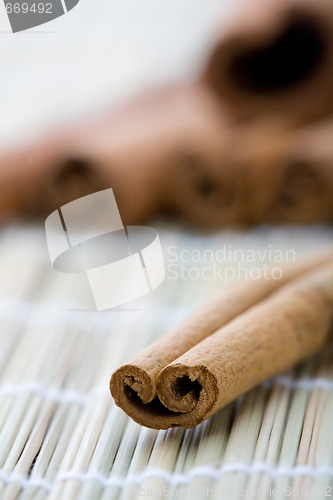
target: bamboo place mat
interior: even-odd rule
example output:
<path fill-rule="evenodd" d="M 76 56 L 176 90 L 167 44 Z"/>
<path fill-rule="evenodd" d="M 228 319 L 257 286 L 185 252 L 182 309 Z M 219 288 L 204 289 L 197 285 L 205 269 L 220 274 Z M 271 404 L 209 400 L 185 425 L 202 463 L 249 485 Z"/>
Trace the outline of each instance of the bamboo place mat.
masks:
<path fill-rule="evenodd" d="M 183 498 L 188 499 L 221 498 L 236 499 L 302 497 L 315 499 L 331 495 L 333 478 L 333 353 L 329 348 L 287 374 L 283 374 L 253 390 L 196 428 L 189 430 L 175 428 L 168 431 L 156 431 L 138 426 L 114 405 L 108 389 L 110 374 L 122 363 L 157 337 L 176 324 L 217 289 L 226 285 L 225 280 L 212 275 L 207 279 L 216 264 L 208 257 L 199 262 L 205 250 L 217 250 L 226 244 L 231 249 L 294 249 L 298 258 L 307 252 L 329 244 L 333 230 L 325 228 L 297 229 L 260 229 L 247 233 L 225 232 L 213 235 L 203 235 L 162 227 L 159 232 L 167 266 L 166 281 L 149 295 L 111 311 L 97 312 L 89 307 L 89 299 L 79 275 L 62 274 L 53 270 L 49 262 L 43 227 L 8 227 L 0 232 L 0 311 L 1 316 L 0 385 L 0 499 L 97 499 Z M 204 266 L 206 279 L 195 275 Z M 218 262 L 220 269 L 231 264 Z"/>

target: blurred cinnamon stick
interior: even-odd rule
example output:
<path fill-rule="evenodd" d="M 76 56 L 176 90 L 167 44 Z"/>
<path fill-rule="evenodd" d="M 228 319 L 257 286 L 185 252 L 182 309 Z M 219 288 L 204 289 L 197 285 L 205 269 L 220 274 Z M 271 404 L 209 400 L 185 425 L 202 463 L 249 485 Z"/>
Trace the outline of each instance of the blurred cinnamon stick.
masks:
<path fill-rule="evenodd" d="M 333 3 L 329 0 L 282 0 L 275 2 L 264 0 L 251 1 L 245 0 L 238 5 L 226 28 L 222 27 L 202 79 L 216 94 L 233 120 L 246 120 L 261 117 L 265 115 L 287 115 L 291 122 L 299 124 L 332 114 L 333 108 Z"/>
<path fill-rule="evenodd" d="M 175 167 L 179 156 L 192 149 L 193 144 L 200 143 L 205 150 L 210 148 L 211 137 L 223 136 L 223 119 L 215 108 L 215 101 L 204 88 L 179 85 L 169 89 L 161 89 L 150 96 L 139 99 L 119 112 L 107 114 L 97 121 L 75 126 L 53 134 L 21 150 L 3 153 L 0 159 L 0 214 L 7 214 L 9 218 L 18 215 L 46 215 L 61 205 L 81 196 L 109 187 L 113 188 L 125 224 L 135 224 L 160 211 L 169 210 L 171 205 L 168 194 L 177 186 Z"/>
<path fill-rule="evenodd" d="M 247 184 L 251 201 L 248 212 L 250 224 L 272 223 L 277 224 L 307 224 L 319 222 L 329 223 L 333 221 L 333 144 L 331 139 L 333 132 L 333 120 L 318 122 L 314 125 L 292 130 L 270 127 L 260 127 L 249 130 L 243 141 L 243 147 L 237 154 L 237 160 L 244 165 L 244 171 L 248 173 Z"/>
<path fill-rule="evenodd" d="M 200 227 L 210 229 L 261 224 L 332 222 L 333 218 L 333 150 L 332 143 L 333 119 L 297 128 L 289 127 L 285 120 L 258 120 L 250 123 L 231 124 L 218 108 L 215 98 L 200 86 L 179 86 L 159 92 L 97 122 L 66 130 L 21 151 L 0 156 L 0 215 L 46 215 L 69 201 L 112 186 L 125 224 L 141 223 L 150 217 L 166 212 Z"/>

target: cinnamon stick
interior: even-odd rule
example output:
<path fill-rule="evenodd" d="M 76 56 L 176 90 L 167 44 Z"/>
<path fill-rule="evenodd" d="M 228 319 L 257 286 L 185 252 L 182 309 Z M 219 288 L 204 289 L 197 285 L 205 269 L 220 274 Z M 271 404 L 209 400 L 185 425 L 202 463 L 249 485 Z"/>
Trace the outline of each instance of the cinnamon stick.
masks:
<path fill-rule="evenodd" d="M 79 197 L 107 188 L 113 188 L 124 223 L 130 225 L 140 223 L 158 212 L 177 210 L 173 203 L 175 193 L 179 196 L 177 180 L 186 177 L 186 172 L 179 166 L 183 158 L 196 144 L 205 155 L 213 147 L 212 156 L 216 159 L 217 151 L 222 158 L 223 145 L 217 149 L 218 141 L 223 140 L 225 128 L 224 120 L 217 109 L 215 100 L 205 88 L 198 86 L 181 85 L 157 90 L 151 94 L 142 96 L 117 111 L 107 112 L 96 120 L 87 118 L 85 122 L 53 133 L 21 149 L 4 152 L 0 157 L 0 216 L 5 213 L 8 218 L 21 215 L 30 216 L 47 215 L 57 208 Z M 194 187 L 188 196 L 197 194 Z"/>
<path fill-rule="evenodd" d="M 329 0 L 282 0 L 275 2 L 245 0 L 238 5 L 227 26 L 221 27 L 215 46 L 203 75 L 203 81 L 212 88 L 223 104 L 223 110 L 228 110 L 233 120 L 246 120 L 266 115 L 286 115 L 293 122 L 298 124 L 332 114 L 333 108 L 333 3 Z"/>
<path fill-rule="evenodd" d="M 331 222 L 333 218 L 333 150 L 332 145 L 333 121 L 321 122 L 297 129 L 290 127 L 285 120 L 258 120 L 250 124 L 233 125 L 219 112 L 215 99 L 201 86 L 179 86 L 159 91 L 152 98 L 144 97 L 114 114 L 108 114 L 98 121 L 66 130 L 21 151 L 6 154 L 0 157 L 0 217 L 6 214 L 8 218 L 21 215 L 47 215 L 59 207 L 77 198 L 104 189 L 113 188 L 124 225 L 140 224 L 152 216 L 166 213 L 206 229 L 264 224 Z"/>
<path fill-rule="evenodd" d="M 243 134 L 242 148 L 235 151 L 235 164 L 237 160 L 243 167 L 243 181 L 246 186 L 247 211 L 243 221 L 251 225 L 264 223 L 283 224 L 298 224 L 333 221 L 333 146 L 331 138 L 333 131 L 333 120 L 328 120 L 294 130 L 284 129 L 280 127 L 260 125 L 249 129 L 247 134 Z"/>
<path fill-rule="evenodd" d="M 111 377 L 110 389 L 117 405 L 137 422 L 148 427 L 164 429 L 174 426 L 193 427 L 241 394 L 260 382 L 306 357 L 322 346 L 328 335 L 333 309 L 333 263 L 331 254 L 285 268 L 280 281 L 272 279 L 241 283 L 224 291 L 199 311 L 135 356 L 132 361 L 119 368 Z"/>

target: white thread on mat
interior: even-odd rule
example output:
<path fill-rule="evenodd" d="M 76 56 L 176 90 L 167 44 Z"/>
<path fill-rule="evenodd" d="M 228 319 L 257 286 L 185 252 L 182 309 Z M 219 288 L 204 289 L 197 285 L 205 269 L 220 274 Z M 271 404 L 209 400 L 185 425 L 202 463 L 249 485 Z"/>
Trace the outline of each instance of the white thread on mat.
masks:
<path fill-rule="evenodd" d="M 19 484 L 22 488 L 31 487 L 37 487 L 50 492 L 54 486 L 67 480 L 75 480 L 81 483 L 85 483 L 89 481 L 97 481 L 102 487 L 115 486 L 121 488 L 129 484 L 140 485 L 143 481 L 155 478 L 160 479 L 171 485 L 188 485 L 194 478 L 201 477 L 205 477 L 214 480 L 218 480 L 224 475 L 230 473 L 239 472 L 249 475 L 256 473 L 262 473 L 267 474 L 270 478 L 275 479 L 282 476 L 293 478 L 300 476 L 305 476 L 313 478 L 317 478 L 325 475 L 333 477 L 333 467 L 320 467 L 316 468 L 305 465 L 300 465 L 293 467 L 273 467 L 260 461 L 249 465 L 244 463 L 231 463 L 223 465 L 221 468 L 217 469 L 207 466 L 194 468 L 186 474 L 173 474 L 165 470 L 159 469 L 148 468 L 139 474 L 135 474 L 126 476 L 112 476 L 107 478 L 97 473 L 92 473 L 82 474 L 74 471 L 70 471 L 60 475 L 52 482 L 46 480 L 41 478 L 32 478 L 30 479 L 25 476 L 0 470 L 0 480 L 7 484 L 12 483 Z"/>
<path fill-rule="evenodd" d="M 0 386 L 0 396 L 10 396 L 14 397 L 29 393 L 39 396 L 44 399 L 53 400 L 60 404 L 71 403 L 83 406 L 87 405 L 93 399 L 101 395 L 109 395 L 108 387 L 98 387 L 87 393 L 83 393 L 70 389 L 47 388 L 36 382 L 28 382 L 23 384 L 17 385 L 5 384 Z M 292 390 L 297 389 L 303 389 L 310 392 L 317 389 L 333 392 L 333 380 L 322 378 L 306 379 L 308 378 L 293 379 L 289 376 L 279 376 L 262 384 L 263 387 L 269 388 L 280 385 Z"/>
<path fill-rule="evenodd" d="M 83 329 L 91 330 L 91 324 L 86 319 L 95 319 L 97 315 L 104 314 L 99 311 L 85 309 L 79 304 L 75 304 L 67 302 L 59 302 L 55 305 L 46 304 L 42 306 L 39 304 L 24 299 L 10 298 L 0 298 L 0 314 L 2 318 L 14 320 L 18 323 L 25 324 L 31 315 L 34 324 L 53 325 L 55 321 L 59 325 L 70 325 L 77 326 Z M 167 318 L 172 314 L 175 325 L 182 320 L 193 311 L 193 306 L 182 306 L 162 305 L 155 302 L 153 306 L 157 316 L 163 315 Z M 134 318 L 129 318 L 129 322 L 133 321 L 137 321 L 137 314 L 145 314 L 150 308 L 150 304 L 143 304 L 142 308 L 127 310 L 126 308 L 122 309 L 108 310 L 103 313 L 118 314 L 122 312 L 127 314 L 128 312 L 135 313 Z M 109 321 L 101 322 L 94 321 L 94 329 L 109 330 L 110 326 Z M 80 312 L 80 316 L 74 314 Z"/>
<path fill-rule="evenodd" d="M 19 396 L 25 394 L 33 394 L 39 396 L 43 399 L 52 400 L 60 404 L 72 403 L 81 406 L 85 406 L 93 399 L 101 395 L 109 395 L 108 389 L 104 387 L 98 387 L 86 394 L 69 389 L 45 388 L 40 384 L 33 382 L 29 382 L 17 386 L 8 384 L 4 385 L 0 385 L 0 396 Z"/>
<path fill-rule="evenodd" d="M 301 389 L 312 392 L 311 391 L 316 389 L 320 389 L 328 391 L 333 391 L 333 380 L 327 379 L 322 377 L 314 378 L 306 378 L 294 379 L 286 375 L 281 375 L 283 376 L 278 376 L 262 384 L 263 387 L 267 387 L 269 388 L 276 385 L 283 386 L 289 389 L 294 390 Z"/>

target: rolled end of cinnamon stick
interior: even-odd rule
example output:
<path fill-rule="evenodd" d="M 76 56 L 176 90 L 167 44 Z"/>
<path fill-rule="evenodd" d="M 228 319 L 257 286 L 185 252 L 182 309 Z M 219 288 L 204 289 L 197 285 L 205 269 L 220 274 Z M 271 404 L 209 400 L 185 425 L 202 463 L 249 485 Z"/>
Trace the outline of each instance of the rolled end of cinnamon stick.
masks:
<path fill-rule="evenodd" d="M 211 87 L 236 119 L 249 119 L 271 113 L 289 115 L 293 121 L 301 122 L 318 118 L 332 112 L 333 54 L 333 5 L 327 0 L 321 0 L 314 2 L 307 0 L 282 1 L 273 3 L 264 0 L 254 3 L 249 1 L 243 2 L 230 24 L 218 39 L 203 76 L 203 80 Z"/>
<path fill-rule="evenodd" d="M 189 428 L 193 427 L 204 420 L 218 398 L 217 380 L 204 366 L 190 367 L 178 364 L 169 366 L 162 370 L 157 379 L 156 396 L 150 399 L 153 394 L 152 388 L 156 382 L 144 371 L 139 369 L 134 365 L 126 365 L 118 369 L 111 377 L 110 389 L 116 403 L 136 422 L 147 427 L 158 429 L 165 429 L 178 426 Z"/>

